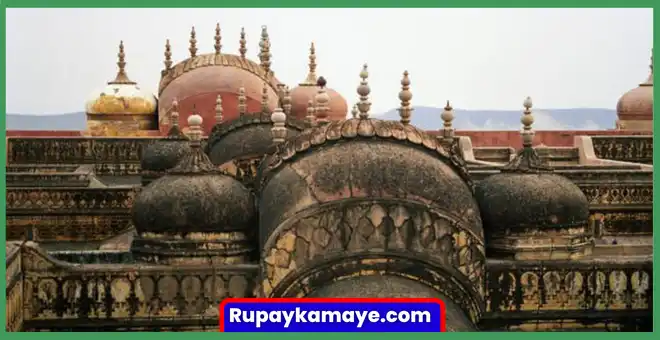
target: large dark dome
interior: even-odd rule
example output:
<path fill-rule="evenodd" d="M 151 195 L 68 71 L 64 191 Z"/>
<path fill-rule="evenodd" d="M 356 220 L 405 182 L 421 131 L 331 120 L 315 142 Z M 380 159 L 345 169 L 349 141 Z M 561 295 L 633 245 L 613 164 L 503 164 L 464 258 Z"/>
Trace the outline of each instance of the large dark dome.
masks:
<path fill-rule="evenodd" d="M 166 171 L 176 166 L 186 154 L 190 153 L 191 149 L 188 141 L 188 137 L 181 132 L 176 122 L 170 129 L 167 138 L 158 141 L 147 146 L 143 152 L 140 161 L 144 186 L 152 180 L 159 177 Z M 177 120 L 179 115 L 173 115 Z"/>

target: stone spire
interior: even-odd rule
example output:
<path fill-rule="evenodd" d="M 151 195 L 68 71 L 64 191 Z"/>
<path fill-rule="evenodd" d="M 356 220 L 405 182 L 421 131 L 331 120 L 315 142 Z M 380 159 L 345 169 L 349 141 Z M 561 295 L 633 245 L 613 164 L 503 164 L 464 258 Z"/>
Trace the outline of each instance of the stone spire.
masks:
<path fill-rule="evenodd" d="M 222 45 L 221 44 L 221 31 L 219 23 L 216 24 L 214 40 L 215 40 L 214 48 L 215 50 L 215 54 L 220 54 L 221 52 Z"/>
<path fill-rule="evenodd" d="M 358 116 L 359 110 L 358 112 L 357 104 L 354 104 L 351 113 L 353 119 L 356 119 Z"/>
<path fill-rule="evenodd" d="M 197 53 L 197 49 L 196 44 L 197 43 L 196 36 L 195 27 L 193 26 L 191 30 L 189 44 L 190 42 L 189 49 L 190 53 L 190 57 L 192 58 L 196 57 Z"/>
<path fill-rule="evenodd" d="M 410 102 L 412 98 L 412 93 L 410 90 L 410 86 L 411 82 L 409 78 L 409 74 L 408 71 L 404 71 L 402 80 L 401 81 L 402 88 L 399 94 L 399 98 L 401 102 L 400 108 L 398 109 L 400 117 L 401 117 L 400 122 L 405 125 L 410 123 L 410 120 L 413 109 Z"/>
<path fill-rule="evenodd" d="M 125 60 L 124 46 L 123 41 L 120 40 L 117 66 L 118 66 L 118 72 L 114 80 L 107 83 L 110 84 L 137 84 L 130 80 L 125 70 L 126 63 Z"/>
<path fill-rule="evenodd" d="M 319 77 L 318 80 L 317 85 L 319 88 L 316 96 L 315 97 L 315 113 L 316 121 L 320 124 L 325 124 L 329 122 L 328 117 L 329 106 L 330 96 L 327 94 L 325 86 L 326 86 L 326 81 L 323 77 Z"/>
<path fill-rule="evenodd" d="M 282 106 L 285 114 L 288 116 L 291 114 L 292 102 L 292 98 L 291 96 L 289 87 L 287 85 L 284 90 L 284 95 L 282 101 Z"/>
<path fill-rule="evenodd" d="M 168 71 L 171 69 L 173 63 L 172 60 L 172 55 L 170 41 L 168 38 L 166 41 L 164 56 L 165 56 L 164 64 L 165 66 L 165 70 Z"/>
<path fill-rule="evenodd" d="M 215 118 L 217 124 L 222 124 L 223 120 L 223 114 L 222 99 L 220 94 L 218 94 L 216 100 L 215 112 L 216 112 Z"/>
<path fill-rule="evenodd" d="M 267 26 L 262 26 L 261 39 L 260 44 L 259 42 L 260 50 L 259 57 L 261 65 L 264 70 L 266 74 L 270 74 L 272 72 L 271 67 L 272 61 L 271 63 L 271 58 L 270 47 L 271 45 L 268 32 L 267 30 Z"/>
<path fill-rule="evenodd" d="M 453 143 L 454 137 L 454 130 L 452 124 L 454 117 L 453 109 L 448 99 L 446 105 L 442 114 L 441 113 L 441 118 L 444 122 L 443 124 L 442 139 L 445 144 L 449 144 Z"/>
<path fill-rule="evenodd" d="M 317 81 L 316 68 L 317 66 L 316 61 L 315 46 L 312 41 L 310 48 L 309 61 L 309 68 L 308 73 L 304 81 L 298 85 L 302 86 L 316 86 Z"/>
<path fill-rule="evenodd" d="M 271 116 L 271 121 L 273 122 L 273 126 L 271 129 L 272 138 L 274 144 L 278 144 L 284 142 L 286 138 L 286 127 L 285 129 L 286 116 L 282 109 L 278 107 L 274 111 Z"/>
<path fill-rule="evenodd" d="M 247 112 L 247 101 L 245 88 L 242 85 L 239 89 L 238 104 L 238 108 L 239 116 L 244 116 Z"/>
<path fill-rule="evenodd" d="M 523 128 L 521 133 L 522 141 L 522 149 L 518 152 L 517 156 L 501 169 L 502 172 L 535 173 L 552 171 L 552 169 L 545 160 L 541 159 L 533 146 L 534 131 L 532 130 L 532 126 L 534 119 L 531 109 L 532 107 L 532 99 L 528 97 L 522 102 L 525 109 L 521 121 Z"/>
<path fill-rule="evenodd" d="M 268 92 L 268 86 L 265 82 L 262 89 L 261 108 L 261 112 L 264 113 L 268 113 L 270 112 L 268 103 L 269 99 Z"/>
<path fill-rule="evenodd" d="M 371 102 L 369 102 L 370 87 L 369 87 L 367 79 L 368 79 L 368 75 L 367 64 L 364 64 L 361 72 L 360 73 L 361 82 L 357 89 L 357 92 L 359 95 L 360 100 L 357 105 L 360 113 L 359 115 L 360 119 L 365 119 L 369 118 L 369 111 L 371 106 Z"/>
<path fill-rule="evenodd" d="M 169 117 L 169 122 L 166 122 L 172 125 L 171 126 L 168 132 L 167 136 L 168 138 L 181 139 L 186 137 L 181 130 L 179 124 L 179 105 L 176 97 L 172 102 L 172 106 L 170 110 Z"/>
<path fill-rule="evenodd" d="M 240 44 L 239 51 L 241 58 L 245 59 L 246 57 L 247 49 L 246 45 L 247 45 L 245 29 L 242 26 L 241 30 L 239 44 Z"/>
<path fill-rule="evenodd" d="M 316 126 L 314 101 L 309 99 L 308 103 L 306 120 L 310 127 Z"/>

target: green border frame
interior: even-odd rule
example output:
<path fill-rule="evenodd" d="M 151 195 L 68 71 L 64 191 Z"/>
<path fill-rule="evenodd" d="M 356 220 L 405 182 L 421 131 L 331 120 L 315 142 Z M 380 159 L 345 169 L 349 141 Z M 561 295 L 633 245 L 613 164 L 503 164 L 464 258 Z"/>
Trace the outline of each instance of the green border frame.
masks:
<path fill-rule="evenodd" d="M 355 7 L 359 8 L 406 7 L 410 8 L 433 7 L 495 8 L 499 7 L 554 8 L 631 8 L 654 8 L 654 46 L 660 46 L 660 36 L 658 20 L 655 10 L 660 7 L 660 0 L 539 0 L 529 1 L 519 0 L 446 0 L 441 1 L 425 0 L 366 0 L 362 1 L 348 0 L 317 0 L 313 1 L 293 0 L 245 0 L 228 3 L 224 1 L 202 0 L 115 0 L 108 2 L 99 0 L 95 2 L 78 0 L 0 0 L 2 11 L 0 19 L 2 33 L 0 39 L 1 55 L 6 56 L 5 51 L 6 8 L 39 8 L 43 7 L 68 8 L 100 7 L 105 8 L 137 8 L 141 7 L 164 8 L 170 7 L 191 8 L 239 7 L 244 8 L 258 8 L 281 7 L 297 8 L 304 7 Z M 6 65 L 4 61 L 0 67 L 0 77 L 4 80 L 0 86 L 0 128 L 2 136 L 0 147 L 6 152 L 6 110 L 5 71 Z M 448 333 L 440 336 L 487 339 L 491 337 L 502 338 L 507 337 L 555 337 L 557 333 L 545 332 L 538 332 L 531 335 L 527 333 L 506 333 L 512 335 L 487 335 L 487 333 Z M 257 333 L 224 333 L 220 335 L 212 333 L 192 333 L 188 336 L 234 338 L 243 340 L 250 339 L 261 339 L 265 335 Z M 366 340 L 400 339 L 404 335 L 395 333 L 349 333 L 344 336 Z M 568 333 L 563 335 L 573 339 L 619 336 L 625 337 L 625 334 L 613 333 L 609 335 L 582 333 Z M 310 334 L 298 333 L 276 333 L 267 336 L 276 339 L 307 339 Z M 0 333 L 6 333 L 3 337 L 38 338 L 40 333 L 7 333 L 3 327 Z M 659 330 L 655 326 L 659 324 L 660 316 L 658 309 L 658 289 L 654 289 L 654 330 Z M 3 217 L 0 223 L 0 237 L 5 240 L 6 218 L 6 205 L 0 205 L 0 213 Z M 6 198 L 6 163 L 0 169 L 2 195 Z M 434 339 L 439 335 L 435 333 L 418 333 L 414 336 L 418 339 Z M 321 333 L 313 336 L 329 340 L 341 335 L 330 333 Z M 660 155 L 658 140 L 654 140 L 654 152 L 653 157 L 657 159 Z M 63 339 L 77 336 L 57 333 L 49 336 Z M 176 333 L 161 333 L 153 337 L 179 337 Z M 140 338 L 149 337 L 148 333 L 144 334 L 133 333 L 126 336 Z M 0 266 L 0 277 L 5 279 L 6 266 Z M 660 130 L 660 122 L 654 119 L 654 131 Z M 660 228 L 660 219 L 654 219 L 653 224 L 654 228 Z M 0 247 L 3 263 L 6 257 L 6 249 Z M 635 336 L 649 338 L 652 333 L 641 333 Z M 653 209 L 660 195 L 655 190 Z M 5 320 L 5 308 L 0 308 L 0 317 Z M 1 295 L 0 302 L 6 306 L 6 295 Z M 654 267 L 653 283 L 658 279 L 657 271 Z M 654 89 L 654 97 L 659 97 L 660 91 Z M 654 172 L 654 182 L 658 180 L 659 174 Z M 654 238 L 654 248 L 658 246 L 658 238 Z M 107 335 L 109 340 L 113 335 Z"/>

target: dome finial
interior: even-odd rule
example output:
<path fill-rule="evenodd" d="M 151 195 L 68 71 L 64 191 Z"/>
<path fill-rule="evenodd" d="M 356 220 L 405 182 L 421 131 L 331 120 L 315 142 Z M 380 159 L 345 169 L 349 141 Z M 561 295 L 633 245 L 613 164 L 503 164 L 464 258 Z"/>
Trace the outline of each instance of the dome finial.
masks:
<path fill-rule="evenodd" d="M 357 105 L 360 112 L 360 119 L 367 119 L 369 116 L 369 112 L 371 105 L 369 101 L 370 88 L 367 81 L 368 75 L 367 64 L 364 64 L 361 72 L 360 73 L 360 77 L 362 80 L 360 84 L 357 89 L 357 93 L 360 95 L 360 100 Z"/>
<path fill-rule="evenodd" d="M 181 139 L 187 138 L 186 137 L 181 130 L 179 126 L 179 107 L 178 100 L 174 97 L 172 104 L 169 115 L 169 122 L 171 125 L 167 135 L 168 138 Z"/>
<path fill-rule="evenodd" d="M 356 119 L 358 116 L 359 110 L 358 112 L 357 104 L 354 104 L 351 113 L 353 119 Z"/>
<path fill-rule="evenodd" d="M 239 89 L 238 104 L 238 108 L 239 116 L 244 116 L 247 112 L 247 103 L 246 92 L 244 86 L 241 86 Z"/>
<path fill-rule="evenodd" d="M 196 36 L 195 27 L 193 26 L 191 30 L 189 44 L 190 42 L 189 52 L 190 50 L 190 57 L 192 58 L 196 57 L 197 53 L 196 41 L 197 43 Z"/>
<path fill-rule="evenodd" d="M 284 142 L 286 138 L 286 126 L 285 128 L 286 116 L 284 112 L 283 112 L 281 108 L 277 107 L 274 111 L 271 116 L 271 121 L 273 122 L 273 126 L 271 129 L 272 138 L 274 144 L 278 144 Z"/>
<path fill-rule="evenodd" d="M 246 45 L 247 45 L 245 29 L 242 26 L 241 30 L 239 43 L 240 45 L 239 51 L 241 58 L 245 59 L 246 57 L 247 49 Z"/>
<path fill-rule="evenodd" d="M 410 123 L 410 120 L 413 109 L 411 106 L 410 100 L 412 99 L 412 93 L 410 90 L 410 86 L 411 82 L 409 78 L 409 74 L 408 71 L 404 71 L 402 80 L 401 81 L 402 88 L 399 94 L 399 98 L 401 102 L 401 106 L 398 110 L 401 118 L 400 122 L 405 125 Z"/>
<path fill-rule="evenodd" d="M 270 113 L 268 102 L 269 102 L 268 90 L 268 86 L 265 82 L 263 85 L 262 91 L 261 110 L 262 113 Z"/>
<path fill-rule="evenodd" d="M 309 126 L 311 127 L 316 126 L 314 101 L 309 99 L 308 103 L 306 120 Z"/>
<path fill-rule="evenodd" d="M 653 86 L 653 48 L 651 51 L 650 62 L 650 66 L 649 64 L 650 71 L 649 75 L 647 79 L 644 83 L 640 84 L 640 86 Z"/>
<path fill-rule="evenodd" d="M 267 75 L 272 72 L 271 67 L 271 63 L 270 42 L 269 35 L 267 30 L 267 26 L 263 25 L 261 35 L 261 40 L 259 44 L 260 48 L 259 58 L 261 63 L 261 65 Z"/>
<path fill-rule="evenodd" d="M 292 101 L 290 90 L 288 86 L 287 85 L 284 89 L 284 95 L 282 101 L 282 105 L 284 112 L 287 116 L 291 115 Z"/>
<path fill-rule="evenodd" d="M 317 83 L 319 87 L 317 94 L 315 97 L 315 109 L 314 109 L 316 121 L 320 124 L 325 124 L 329 122 L 328 117 L 328 112 L 330 108 L 328 106 L 331 97 L 327 94 L 325 86 L 325 80 L 322 76 Z"/>
<path fill-rule="evenodd" d="M 444 108 L 442 115 L 441 113 L 441 118 L 444 122 L 443 127 L 442 138 L 444 143 L 449 144 L 453 143 L 454 137 L 454 130 L 452 125 L 454 118 L 453 108 L 450 104 L 448 99 Z"/>
<path fill-rule="evenodd" d="M 523 130 L 521 134 L 523 142 L 523 147 L 532 147 L 533 142 L 534 132 L 532 129 L 532 125 L 534 121 L 534 117 L 533 117 L 531 109 L 533 104 L 531 97 L 526 97 L 523 103 L 525 109 L 522 116 L 521 121 L 523 125 Z"/>
<path fill-rule="evenodd" d="M 532 99 L 528 97 L 522 102 L 525 109 L 522 116 L 521 121 L 523 128 L 521 133 L 523 148 L 518 152 L 517 156 L 501 169 L 502 172 L 516 172 L 529 173 L 548 172 L 553 170 L 551 169 L 545 160 L 541 159 L 536 151 L 533 147 L 533 141 L 534 133 L 532 129 L 532 125 L 534 121 L 532 114 Z"/>
<path fill-rule="evenodd" d="M 189 116 L 187 120 L 189 129 L 189 133 L 191 142 L 191 147 L 197 147 L 201 145 L 202 131 L 201 126 L 203 122 L 203 118 L 193 109 L 193 115 Z"/>
<path fill-rule="evenodd" d="M 215 42 L 214 46 L 215 50 L 215 54 L 220 54 L 221 52 L 222 45 L 221 44 L 221 31 L 219 23 L 217 23 L 216 26 L 215 30 L 215 34 L 214 38 Z"/>
<path fill-rule="evenodd" d="M 215 114 L 216 123 L 218 124 L 222 124 L 223 120 L 223 114 L 222 99 L 220 94 L 218 94 L 216 100 L 216 105 L 215 109 L 216 115 Z"/>
<path fill-rule="evenodd" d="M 125 70 L 126 63 L 125 60 L 124 46 L 123 41 L 120 40 L 117 66 L 118 66 L 118 73 L 113 81 L 108 82 L 108 84 L 137 84 L 129 79 Z"/>
<path fill-rule="evenodd" d="M 317 65 L 316 63 L 316 59 L 315 46 L 313 41 L 310 46 L 309 63 L 309 68 L 308 73 L 304 81 L 298 85 L 303 86 L 316 86 L 317 81 L 316 70 Z"/>
<path fill-rule="evenodd" d="M 172 55 L 170 41 L 168 38 L 166 41 L 164 56 L 165 56 L 164 64 L 165 66 L 165 71 L 169 71 L 171 68 L 173 62 L 172 61 Z"/>

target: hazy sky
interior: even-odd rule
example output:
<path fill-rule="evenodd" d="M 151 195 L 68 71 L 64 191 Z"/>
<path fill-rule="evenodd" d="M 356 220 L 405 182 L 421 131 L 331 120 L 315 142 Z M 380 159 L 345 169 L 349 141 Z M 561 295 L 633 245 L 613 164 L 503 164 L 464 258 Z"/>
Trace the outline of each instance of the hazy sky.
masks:
<path fill-rule="evenodd" d="M 546 108 L 596 107 L 613 109 L 619 96 L 647 78 L 652 40 L 652 9 L 7 9 L 7 112 L 38 114 L 83 111 L 85 101 L 116 74 L 117 45 L 122 38 L 125 42 L 128 75 L 146 89 L 156 91 L 162 67 L 165 38 L 172 40 L 174 62 L 187 58 L 190 27 L 196 26 L 199 54 L 213 52 L 214 27 L 219 21 L 223 32 L 223 52 L 237 54 L 240 28 L 246 27 L 249 57 L 256 60 L 260 27 L 267 24 L 272 43 L 273 69 L 280 80 L 292 86 L 302 81 L 307 71 L 309 43 L 314 41 L 317 48 L 318 74 L 328 78 L 328 86 L 342 93 L 350 104 L 356 102 L 360 68 L 364 62 L 369 64 L 372 112 L 382 112 L 397 106 L 401 75 L 404 70 L 410 71 L 414 105 L 441 106 L 448 98 L 457 109 L 520 109 L 525 96 L 532 96 L 537 107 Z"/>

